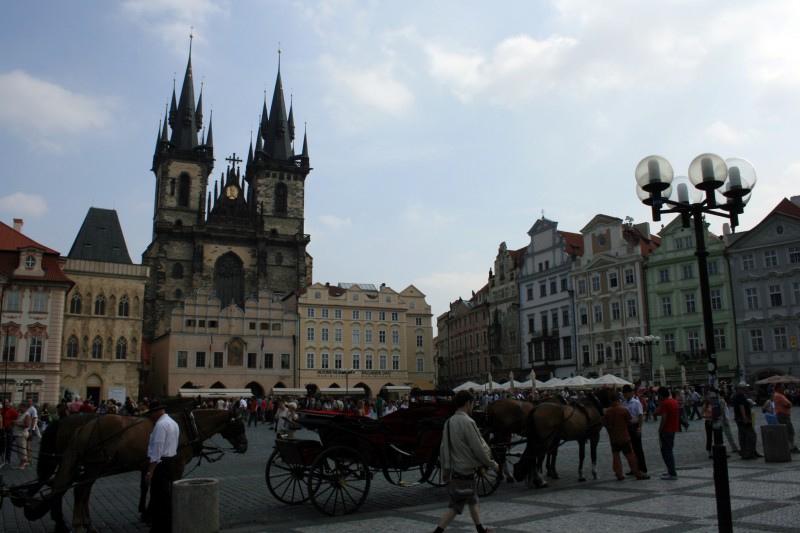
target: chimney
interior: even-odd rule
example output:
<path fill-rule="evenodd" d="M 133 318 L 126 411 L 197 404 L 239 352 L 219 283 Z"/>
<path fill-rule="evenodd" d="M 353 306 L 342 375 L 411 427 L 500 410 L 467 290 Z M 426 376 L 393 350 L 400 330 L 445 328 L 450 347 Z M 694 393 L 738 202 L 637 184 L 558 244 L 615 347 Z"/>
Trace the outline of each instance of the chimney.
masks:
<path fill-rule="evenodd" d="M 800 196 L 792 196 L 790 199 L 794 204 L 800 206 Z"/>
<path fill-rule="evenodd" d="M 24 223 L 22 218 L 14 218 L 13 221 L 13 229 L 17 232 L 22 233 L 22 228 Z"/>

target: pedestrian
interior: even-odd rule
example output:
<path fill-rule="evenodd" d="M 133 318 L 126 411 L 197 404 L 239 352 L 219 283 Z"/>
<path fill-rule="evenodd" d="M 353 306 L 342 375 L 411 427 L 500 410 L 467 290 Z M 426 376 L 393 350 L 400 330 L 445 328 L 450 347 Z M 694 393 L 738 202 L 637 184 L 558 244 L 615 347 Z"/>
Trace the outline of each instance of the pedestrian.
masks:
<path fill-rule="evenodd" d="M 679 431 L 680 423 L 680 411 L 677 403 L 675 399 L 671 397 L 670 390 L 666 387 L 660 387 L 658 391 L 660 401 L 658 412 L 661 416 L 659 427 L 659 439 L 662 458 L 667 469 L 666 473 L 662 474 L 661 480 L 677 480 L 677 474 L 673 450 L 674 446 L 675 434 Z"/>
<path fill-rule="evenodd" d="M 473 400 L 469 391 L 459 391 L 453 400 L 457 411 L 447 420 L 440 448 L 440 458 L 443 475 L 448 484 L 449 501 L 447 510 L 441 518 L 434 533 L 442 533 L 455 517 L 463 512 L 464 504 L 468 506 L 471 517 L 478 533 L 494 533 L 493 529 L 483 526 L 478 505 L 476 469 L 483 466 L 491 468 L 498 472 L 500 468 L 493 458 L 489 447 L 482 437 L 472 416 Z M 464 494 L 459 488 L 465 486 L 468 494 Z M 472 491 L 468 490 L 471 482 Z"/>
<path fill-rule="evenodd" d="M 773 394 L 774 411 L 777 417 L 778 423 L 786 425 L 788 434 L 788 438 L 790 449 L 792 453 L 800 453 L 800 449 L 795 444 L 794 440 L 795 434 L 791 418 L 791 411 L 792 405 L 790 401 L 786 398 L 785 393 L 786 385 L 783 383 L 777 383 L 775 387 Z"/>
<path fill-rule="evenodd" d="M 752 407 L 747 397 L 749 386 L 744 380 L 738 384 L 738 392 L 733 396 L 732 403 L 734 411 L 734 417 L 738 430 L 739 447 L 741 452 L 742 459 L 749 460 L 764 457 L 756 451 L 757 437 L 754 429 Z"/>
<path fill-rule="evenodd" d="M 11 466 L 11 459 L 14 442 L 14 425 L 19 415 L 19 413 L 13 405 L 8 399 L 5 399 L 3 403 L 4 407 L 3 414 L 3 423 L 5 443 L 5 463 Z"/>
<path fill-rule="evenodd" d="M 287 406 L 285 401 L 280 400 L 278 406 L 275 416 L 277 421 L 276 426 L 276 433 L 282 436 L 286 436 L 287 434 L 289 423 L 289 410 Z"/>
<path fill-rule="evenodd" d="M 12 430 L 14 439 L 14 445 L 19 459 L 18 468 L 22 471 L 30 462 L 28 458 L 27 445 L 30 432 L 31 417 L 27 410 L 22 406 L 20 406 L 17 419 L 14 421 Z"/>
<path fill-rule="evenodd" d="M 650 479 L 647 475 L 640 470 L 637 459 L 633 451 L 629 429 L 632 424 L 632 418 L 628 409 L 620 405 L 619 395 L 613 394 L 610 399 L 611 406 L 606 409 L 603 417 L 605 426 L 608 433 L 612 452 L 612 462 L 615 475 L 618 480 L 624 480 L 620 455 L 624 454 L 629 466 L 630 473 L 638 479 Z M 625 385 L 630 391 L 630 386 Z"/>
<path fill-rule="evenodd" d="M 630 439 L 630 443 L 634 453 L 640 470 L 643 474 L 647 474 L 647 467 L 642 445 L 643 406 L 641 400 L 634 396 L 632 387 L 629 385 L 624 385 L 622 389 L 623 397 L 622 406 L 629 412 L 631 419 L 628 428 Z M 632 470 L 627 474 L 634 475 Z"/>
<path fill-rule="evenodd" d="M 689 387 L 689 395 L 691 398 L 691 405 L 692 409 L 688 420 L 692 420 L 696 418 L 699 420 L 702 416 L 699 410 L 701 404 L 703 399 L 698 391 L 693 387 Z"/>
<path fill-rule="evenodd" d="M 29 416 L 28 424 L 29 422 L 28 433 L 26 439 L 26 463 L 31 465 L 33 457 L 33 437 L 39 435 L 40 437 L 38 422 L 39 417 L 38 412 L 33 402 L 33 399 L 29 397 L 27 400 L 27 413 Z"/>
<path fill-rule="evenodd" d="M 706 450 L 708 453 L 708 458 L 713 460 L 712 448 L 713 426 L 713 409 L 709 400 L 708 396 L 706 396 L 702 404 L 701 417 L 704 421 L 704 424 L 706 436 Z"/>
<path fill-rule="evenodd" d="M 730 420 L 730 415 L 726 401 L 727 394 L 727 388 L 723 386 L 719 392 L 720 418 L 722 429 L 731 448 L 734 453 L 739 454 L 741 453 L 739 448 L 732 434 Z"/>
<path fill-rule="evenodd" d="M 684 390 L 681 388 L 677 388 L 673 397 L 677 404 L 679 411 L 679 431 L 681 431 L 689 429 L 689 425 L 687 420 L 686 405 L 686 398 Z"/>
<path fill-rule="evenodd" d="M 172 532 L 172 483 L 180 478 L 181 470 L 176 457 L 180 431 L 178 424 L 170 416 L 166 414 L 165 405 L 155 399 L 149 405 L 147 416 L 154 424 L 149 440 L 148 449 L 149 466 L 145 478 L 145 483 L 150 486 L 151 493 L 150 502 L 148 510 L 152 519 L 151 533 Z"/>

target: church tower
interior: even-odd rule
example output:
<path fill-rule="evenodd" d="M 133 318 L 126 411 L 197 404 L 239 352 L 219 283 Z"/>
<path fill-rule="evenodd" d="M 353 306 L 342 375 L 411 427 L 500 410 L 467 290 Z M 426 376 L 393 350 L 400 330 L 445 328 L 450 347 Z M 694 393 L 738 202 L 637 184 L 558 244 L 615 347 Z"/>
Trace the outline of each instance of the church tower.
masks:
<path fill-rule="evenodd" d="M 220 309 L 232 305 L 243 308 L 247 298 L 255 298 L 260 289 L 269 289 L 277 297 L 305 287 L 311 283 L 312 260 L 306 251 L 311 236 L 304 234 L 304 181 L 310 170 L 306 136 L 300 155 L 294 153 L 294 121 L 291 106 L 287 117 L 279 66 L 271 107 L 268 114 L 265 98 L 254 151 L 251 141 L 244 173 L 239 159 L 235 153 L 226 158 L 226 168 L 210 190 L 209 179 L 214 167 L 212 124 L 210 119 L 207 132 L 203 129 L 202 92 L 195 104 L 190 48 L 189 58 L 178 100 L 174 88 L 168 112 L 159 128 L 152 168 L 156 180 L 152 240 L 143 256 L 143 264 L 150 266 L 150 279 L 146 287 L 144 337 L 149 340 L 170 331 L 172 309 L 182 306 L 185 298 L 204 288 L 219 300 Z"/>

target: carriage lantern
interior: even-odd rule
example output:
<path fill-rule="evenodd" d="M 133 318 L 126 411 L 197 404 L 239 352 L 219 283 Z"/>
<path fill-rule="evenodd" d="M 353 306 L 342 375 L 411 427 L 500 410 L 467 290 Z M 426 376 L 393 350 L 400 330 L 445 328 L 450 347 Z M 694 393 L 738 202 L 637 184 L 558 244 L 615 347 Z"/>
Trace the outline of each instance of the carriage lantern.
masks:
<path fill-rule="evenodd" d="M 728 219 L 733 230 L 738 226 L 738 218 L 750 198 L 756 179 L 754 167 L 747 160 L 736 158 L 725 160 L 714 154 L 706 153 L 698 156 L 689 164 L 688 177 L 675 177 L 672 167 L 666 159 L 660 156 L 649 156 L 640 161 L 635 170 L 638 198 L 646 205 L 651 207 L 653 221 L 660 221 L 662 214 L 680 214 L 684 229 L 694 226 L 702 306 L 705 342 L 707 348 L 710 398 L 713 408 L 713 425 L 714 441 L 713 450 L 715 487 L 719 532 L 732 531 L 732 522 L 726 452 L 722 439 L 718 390 L 717 365 L 707 264 L 708 253 L 705 244 L 706 237 L 704 215 L 713 215 Z"/>

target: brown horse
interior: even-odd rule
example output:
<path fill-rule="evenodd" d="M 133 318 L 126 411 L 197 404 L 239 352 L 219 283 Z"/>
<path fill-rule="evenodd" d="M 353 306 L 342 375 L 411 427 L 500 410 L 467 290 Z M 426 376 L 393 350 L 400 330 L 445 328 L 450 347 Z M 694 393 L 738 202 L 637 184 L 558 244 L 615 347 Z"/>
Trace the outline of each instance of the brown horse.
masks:
<path fill-rule="evenodd" d="M 579 448 L 579 481 L 586 481 L 582 468 L 585 455 L 585 444 L 589 440 L 592 465 L 592 474 L 594 479 L 598 478 L 596 467 L 597 455 L 596 451 L 603 425 L 602 420 L 603 409 L 609 405 L 610 394 L 617 394 L 614 389 L 603 389 L 595 393 L 590 393 L 579 401 L 564 405 L 557 403 L 544 402 L 532 408 L 528 414 L 525 431 L 528 440 L 526 448 L 521 459 L 514 467 L 514 477 L 520 481 L 531 475 L 535 487 L 546 487 L 547 483 L 542 478 L 540 469 L 546 455 L 548 456 L 547 474 L 557 480 L 558 475 L 555 469 L 555 462 L 559 445 L 564 441 L 577 440 Z"/>
<path fill-rule="evenodd" d="M 69 531 L 63 517 L 61 503 L 62 494 L 74 485 L 75 501 L 73 517 L 74 532 L 97 531 L 90 520 L 88 502 L 93 484 L 100 477 L 144 469 L 148 463 L 147 449 L 153 424 L 149 419 L 114 415 L 103 415 L 90 420 L 76 428 L 72 434 L 57 467 L 50 497 L 44 500 L 27 499 L 25 506 L 25 516 L 30 520 L 38 519 L 50 509 L 57 531 Z M 236 452 L 243 453 L 248 449 L 244 423 L 226 410 L 207 409 L 193 411 L 189 416 L 171 415 L 179 424 L 180 430 L 178 454 L 181 475 L 186 464 L 193 458 L 203 454 L 203 442 L 218 433 L 232 444 Z"/>

